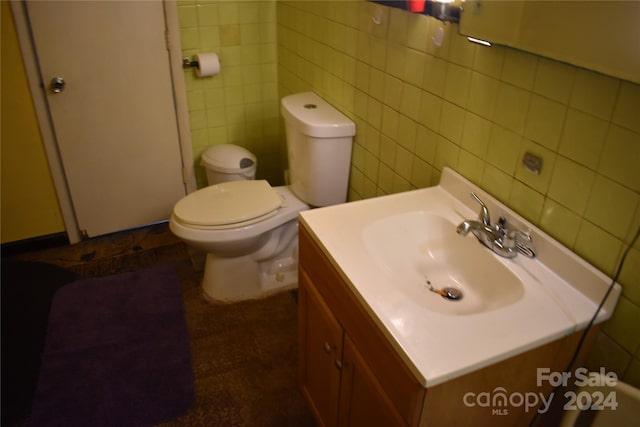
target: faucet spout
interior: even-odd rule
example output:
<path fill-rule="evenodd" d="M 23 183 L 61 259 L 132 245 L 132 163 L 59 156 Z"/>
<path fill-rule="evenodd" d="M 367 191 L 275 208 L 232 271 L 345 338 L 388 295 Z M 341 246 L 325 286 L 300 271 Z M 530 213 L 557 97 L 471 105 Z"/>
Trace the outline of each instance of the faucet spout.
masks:
<path fill-rule="evenodd" d="M 485 246 L 501 256 L 509 258 L 515 257 L 517 255 L 517 251 L 512 247 L 506 247 L 502 240 L 502 236 L 499 230 L 493 228 L 478 221 L 472 220 L 468 220 L 462 222 L 456 229 L 457 233 L 464 236 L 470 232 Z"/>
<path fill-rule="evenodd" d="M 458 234 L 465 236 L 470 232 L 483 232 L 494 236 L 495 234 L 494 230 L 490 226 L 475 220 L 467 220 L 459 224 L 456 230 Z"/>
<path fill-rule="evenodd" d="M 535 252 L 528 243 L 531 239 L 529 235 L 520 231 L 510 232 L 506 228 L 506 219 L 501 217 L 499 222 L 495 226 L 490 223 L 490 218 L 488 208 L 474 192 L 470 195 L 480 204 L 482 209 L 477 220 L 465 220 L 457 226 L 456 231 L 460 235 L 465 236 L 470 232 L 485 246 L 490 249 L 495 253 L 503 257 L 512 258 L 521 253 L 531 258 L 535 257 Z M 528 238 L 528 242 L 523 242 L 519 237 L 520 234 L 524 234 Z"/>

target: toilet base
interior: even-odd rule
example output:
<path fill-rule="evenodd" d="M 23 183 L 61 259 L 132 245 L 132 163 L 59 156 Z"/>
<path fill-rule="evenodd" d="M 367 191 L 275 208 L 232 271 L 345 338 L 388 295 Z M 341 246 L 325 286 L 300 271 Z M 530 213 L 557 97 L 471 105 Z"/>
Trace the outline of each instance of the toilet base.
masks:
<path fill-rule="evenodd" d="M 202 287 L 205 299 L 213 303 L 226 303 L 261 298 L 274 293 L 297 288 L 298 280 L 298 256 L 297 221 L 289 225 L 290 231 L 296 236 L 289 235 L 286 247 L 267 259 L 255 260 L 261 256 L 259 252 L 237 257 L 221 257 L 209 252 L 206 257 Z"/>
<path fill-rule="evenodd" d="M 282 288 L 272 289 L 272 290 L 263 292 L 251 297 L 246 297 L 235 299 L 221 299 L 215 298 L 206 293 L 203 288 L 202 296 L 205 301 L 212 305 L 225 305 L 237 303 L 244 301 L 255 300 L 266 298 L 273 295 L 283 292 L 290 291 L 297 289 L 297 283 L 292 285 L 288 285 Z"/>

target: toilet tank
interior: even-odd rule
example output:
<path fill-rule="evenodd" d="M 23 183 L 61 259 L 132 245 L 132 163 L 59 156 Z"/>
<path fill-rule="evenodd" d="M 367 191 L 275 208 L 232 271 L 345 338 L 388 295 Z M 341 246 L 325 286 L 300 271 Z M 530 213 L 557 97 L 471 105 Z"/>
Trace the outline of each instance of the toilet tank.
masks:
<path fill-rule="evenodd" d="M 356 124 L 313 92 L 306 92 L 287 96 L 282 99 L 281 111 L 285 121 L 290 187 L 294 194 L 307 204 L 317 207 L 332 205 L 346 202 L 353 140 Z"/>

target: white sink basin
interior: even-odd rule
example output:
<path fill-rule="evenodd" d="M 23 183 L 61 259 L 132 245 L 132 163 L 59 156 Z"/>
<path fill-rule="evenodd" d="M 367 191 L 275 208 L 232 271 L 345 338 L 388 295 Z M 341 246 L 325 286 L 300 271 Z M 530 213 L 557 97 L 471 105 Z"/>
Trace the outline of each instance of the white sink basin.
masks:
<path fill-rule="evenodd" d="M 364 246 L 375 261 L 375 267 L 390 278 L 389 282 L 400 288 L 423 307 L 443 314 L 456 315 L 472 314 L 496 309 L 514 303 L 524 295 L 522 280 L 495 257 L 472 236 L 462 237 L 455 232 L 456 225 L 438 215 L 422 211 L 413 211 L 392 216 L 373 222 L 363 229 Z M 452 288 L 462 292 L 462 296 L 458 298 L 448 298 L 429 289 L 434 290 Z"/>
<path fill-rule="evenodd" d="M 584 328 L 592 318 L 604 296 L 609 295 L 597 317 L 597 323 L 610 317 L 622 289 L 616 284 L 608 295 L 610 279 L 536 227 L 454 171 L 444 168 L 438 186 L 301 212 L 300 218 L 326 253 L 345 281 L 423 384 L 432 386 L 566 336 Z M 487 205 L 493 218 L 505 217 L 507 226 L 530 232 L 537 256 L 532 259 L 519 255 L 511 259 L 500 257 L 482 245 L 470 234 L 463 237 L 455 232 L 461 221 L 478 218 L 478 205 L 469 195 L 475 191 Z M 428 289 L 427 277 L 434 289 L 452 287 L 462 291 L 462 299 L 450 300 Z"/>

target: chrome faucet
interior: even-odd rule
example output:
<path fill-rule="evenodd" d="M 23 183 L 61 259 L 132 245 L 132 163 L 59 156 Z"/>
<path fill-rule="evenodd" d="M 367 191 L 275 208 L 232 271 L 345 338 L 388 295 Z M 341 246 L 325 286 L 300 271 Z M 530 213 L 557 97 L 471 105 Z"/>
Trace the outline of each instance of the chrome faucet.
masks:
<path fill-rule="evenodd" d="M 518 230 L 509 231 L 506 226 L 506 219 L 501 217 L 496 225 L 491 224 L 489 211 L 486 205 L 473 191 L 470 195 L 480 204 L 481 208 L 478 220 L 467 220 L 462 222 L 456 229 L 457 233 L 464 236 L 470 232 L 485 246 L 498 255 L 509 258 L 513 258 L 519 253 L 531 258 L 535 258 L 535 251 L 530 245 L 532 239 L 529 234 Z"/>

